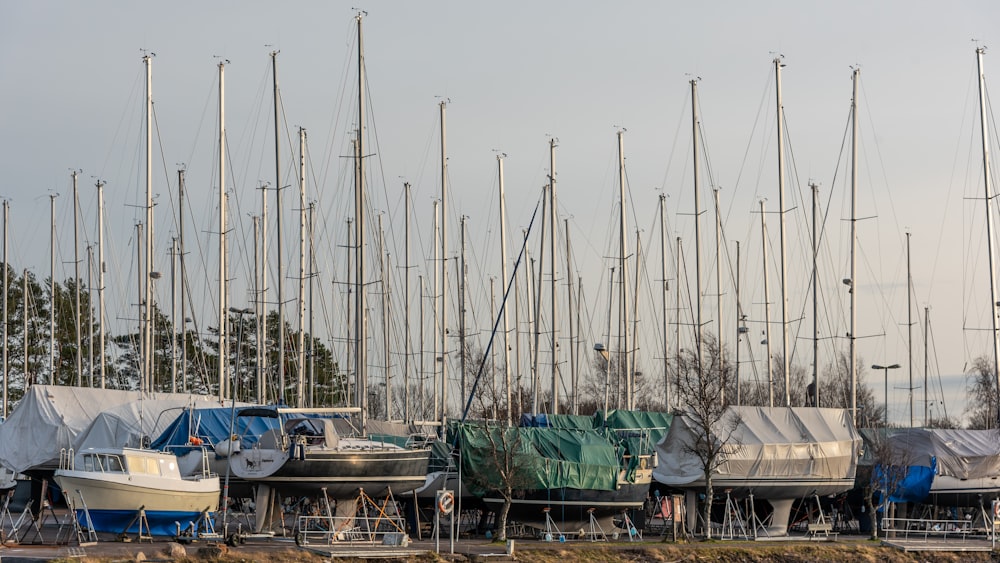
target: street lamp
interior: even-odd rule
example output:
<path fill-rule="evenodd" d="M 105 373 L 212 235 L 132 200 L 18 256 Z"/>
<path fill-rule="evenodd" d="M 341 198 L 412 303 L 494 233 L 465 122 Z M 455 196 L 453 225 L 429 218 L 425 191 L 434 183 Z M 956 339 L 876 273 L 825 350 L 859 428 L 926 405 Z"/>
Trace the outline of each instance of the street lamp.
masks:
<path fill-rule="evenodd" d="M 879 370 L 884 370 L 884 376 L 885 386 L 884 390 L 885 394 L 885 399 L 884 426 L 888 428 L 888 370 L 902 367 L 898 364 L 894 364 L 886 366 L 876 364 L 872 365 L 872 369 Z"/>
<path fill-rule="evenodd" d="M 232 378 L 232 404 L 230 417 L 229 434 L 226 439 L 226 443 L 228 447 L 227 457 L 232 455 L 235 449 L 234 438 L 236 411 L 237 384 L 239 376 L 241 350 L 242 348 L 243 328 L 244 324 L 243 319 L 244 315 L 253 313 L 253 309 L 249 308 L 239 309 L 241 308 L 230 307 L 228 312 L 239 315 L 240 323 L 237 342 L 236 366 Z M 230 467 L 227 459 L 225 482 L 224 480 L 223 503 L 223 531 L 228 530 L 228 525 L 227 521 L 228 515 L 229 494 L 230 476 Z M 220 348 L 219 353 L 222 354 L 226 351 L 220 343 Z M 225 385 L 220 377 L 220 386 Z"/>
<path fill-rule="evenodd" d="M 611 372 L 611 363 L 609 351 L 604 345 L 603 343 L 595 343 L 593 349 L 596 352 L 604 358 L 606 362 L 606 369 L 604 391 L 604 411 L 606 417 L 609 406 L 610 376 Z"/>

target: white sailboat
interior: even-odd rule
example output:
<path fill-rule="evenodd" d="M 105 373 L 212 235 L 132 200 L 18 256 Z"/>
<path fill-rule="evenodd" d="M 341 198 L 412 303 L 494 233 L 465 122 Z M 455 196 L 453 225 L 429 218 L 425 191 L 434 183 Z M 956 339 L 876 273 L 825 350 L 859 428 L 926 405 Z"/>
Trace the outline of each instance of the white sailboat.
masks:
<path fill-rule="evenodd" d="M 324 489 L 330 497 L 337 499 L 354 499 L 361 490 L 370 495 L 409 492 L 425 484 L 430 450 L 421 443 L 409 447 L 364 436 L 358 437 L 343 435 L 334 426 L 334 416 L 343 416 L 345 410 L 353 411 L 357 409 L 316 409 L 252 408 L 241 410 L 237 416 L 282 418 L 282 425 L 259 436 L 252 447 L 233 452 L 229 460 L 233 476 L 249 482 L 267 485 L 285 494 L 320 494 Z"/>

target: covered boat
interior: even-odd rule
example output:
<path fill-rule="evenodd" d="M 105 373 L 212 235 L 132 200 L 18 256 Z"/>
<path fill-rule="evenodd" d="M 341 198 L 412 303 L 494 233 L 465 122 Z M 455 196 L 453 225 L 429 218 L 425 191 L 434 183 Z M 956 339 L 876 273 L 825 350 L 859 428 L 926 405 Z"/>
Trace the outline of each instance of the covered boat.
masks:
<path fill-rule="evenodd" d="M 627 511 L 641 509 L 648 495 L 655 458 L 653 451 L 655 440 L 669 427 L 671 415 L 633 411 L 612 411 L 605 416 L 540 415 L 524 418 L 519 428 L 478 423 L 461 423 L 457 429 L 464 485 L 479 494 L 487 507 L 496 512 L 501 510 L 505 501 L 500 491 L 509 485 L 513 490 L 509 519 L 544 528 L 548 518 L 564 529 L 576 529 L 588 526 L 592 516 L 603 526 L 610 526 Z M 505 472 L 511 477 L 500 477 Z"/>
<path fill-rule="evenodd" d="M 80 449 L 83 438 L 92 446 L 123 446 L 140 447 L 144 437 L 155 436 L 158 428 L 169 423 L 171 416 L 161 417 L 162 412 L 198 404 L 217 404 L 217 399 L 204 395 L 173 393 L 149 393 L 80 387 L 36 385 L 30 387 L 11 415 L 0 427 L 0 464 L 16 473 L 39 473 L 49 475 L 58 467 L 61 450 Z M 103 422 L 94 424 L 101 417 Z"/>
<path fill-rule="evenodd" d="M 996 430 L 901 428 L 886 432 L 884 438 L 888 447 L 883 456 L 889 459 L 873 459 L 872 462 L 908 468 L 908 473 L 920 472 L 933 477 L 928 492 L 926 488 L 918 494 L 902 495 L 896 494 L 897 499 L 948 506 L 976 506 L 994 499 L 1000 499 L 1000 444 Z"/>
<path fill-rule="evenodd" d="M 732 406 L 714 430 L 714 439 L 725 439 L 721 463 L 712 476 L 715 491 L 728 490 L 735 498 L 751 494 L 770 503 L 774 510 L 771 527 L 767 532 L 773 536 L 786 534 L 792 501 L 809 496 L 836 494 L 853 488 L 862 441 L 847 409 L 800 407 L 766 407 Z M 705 477 L 699 457 L 695 455 L 693 445 L 699 437 L 698 427 L 690 415 L 676 416 L 667 434 L 657 446 L 659 462 L 653 476 L 659 483 L 688 491 L 688 519 L 696 517 L 697 513 L 693 506 L 695 495 L 705 489 Z M 736 424 L 730 434 L 728 422 Z"/>

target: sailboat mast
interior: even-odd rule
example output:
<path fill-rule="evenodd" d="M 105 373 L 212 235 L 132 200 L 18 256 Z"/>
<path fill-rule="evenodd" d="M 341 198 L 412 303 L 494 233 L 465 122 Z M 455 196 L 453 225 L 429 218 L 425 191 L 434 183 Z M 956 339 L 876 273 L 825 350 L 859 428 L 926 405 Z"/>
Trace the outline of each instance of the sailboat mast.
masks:
<path fill-rule="evenodd" d="M 280 129 L 279 116 L 280 94 L 277 75 L 276 60 L 277 50 L 272 55 L 272 68 L 274 111 L 275 157 L 275 172 L 276 176 L 275 191 L 275 201 L 277 261 L 277 298 L 278 318 L 277 337 L 278 345 L 277 364 L 278 378 L 277 403 L 282 404 L 286 403 L 286 381 L 285 362 L 286 350 L 285 327 L 284 273 L 283 244 L 282 212 L 283 187 L 281 183 L 280 141 Z M 360 14 L 359 16 L 359 39 L 360 37 Z"/>
<path fill-rule="evenodd" d="M 717 290 L 716 299 L 718 324 L 717 331 L 717 350 L 718 372 L 720 377 L 725 376 L 724 365 L 724 353 L 722 301 L 723 290 L 722 285 L 721 251 L 722 245 L 722 226 L 720 200 L 720 189 L 715 187 L 714 192 L 716 239 L 716 256 L 715 260 L 716 266 L 716 282 Z M 722 386 L 721 395 L 721 399 L 725 405 L 725 386 Z"/>
<path fill-rule="evenodd" d="M 357 16 L 358 48 L 358 124 L 356 154 L 355 207 L 355 234 L 356 275 L 355 284 L 356 290 L 355 301 L 356 307 L 355 316 L 356 338 L 355 345 L 356 351 L 357 393 L 360 398 L 359 404 L 361 408 L 361 430 L 363 434 L 367 433 L 368 405 L 368 366 L 366 333 L 367 321 L 367 313 L 365 279 L 365 187 L 364 166 L 365 144 L 365 73 L 362 25 L 363 14 L 359 12 Z"/>
<path fill-rule="evenodd" d="M 856 331 L 857 315 L 856 311 L 858 282 L 857 284 L 856 257 L 857 235 L 856 231 L 857 193 L 857 154 L 858 96 L 860 69 L 855 68 L 853 72 L 853 92 L 851 104 L 852 135 L 851 148 L 851 223 L 850 244 L 851 248 L 850 285 L 850 322 L 849 345 L 849 363 L 851 398 L 851 410 L 856 425 L 858 423 L 857 414 L 857 386 Z"/>
<path fill-rule="evenodd" d="M 24 374 L 25 386 L 25 390 L 35 383 L 29 372 L 29 353 L 30 345 L 28 316 L 28 301 L 29 297 L 28 286 L 28 270 L 24 269 L 22 273 L 22 326 L 22 331 L 24 344 L 22 348 L 23 357 L 22 361 Z"/>
<path fill-rule="evenodd" d="M 310 380 L 308 388 L 308 406 L 316 408 L 315 395 L 316 384 L 315 365 L 315 332 L 314 328 L 315 318 L 314 293 L 314 286 L 316 271 L 315 238 L 315 202 L 310 202 L 308 210 L 309 266 L 308 278 L 309 282 L 308 292 L 309 308 L 309 315 L 308 320 L 309 324 L 308 359 L 308 375 Z"/>
<path fill-rule="evenodd" d="M 781 255 L 780 266 L 782 306 L 782 366 L 784 381 L 784 406 L 791 406 L 790 393 L 790 354 L 788 328 L 787 268 L 786 261 L 787 255 L 786 248 L 785 201 L 784 176 L 785 176 L 784 149 L 783 106 L 781 87 L 781 69 L 783 65 L 780 57 L 774 59 L 776 82 L 777 157 L 778 167 L 780 250 Z"/>
<path fill-rule="evenodd" d="M 219 272 L 218 291 L 219 295 L 218 316 L 219 347 L 218 352 L 217 369 L 219 380 L 219 401 L 225 400 L 228 395 L 227 389 L 228 385 L 228 322 L 226 310 L 227 302 L 226 290 L 227 286 L 227 253 L 226 246 L 227 242 L 225 172 L 225 145 L 226 141 L 225 120 L 224 74 L 225 62 L 220 62 L 218 66 L 219 74 L 219 222 L 220 229 L 219 236 Z"/>
<path fill-rule="evenodd" d="M 536 413 L 538 409 L 537 394 L 537 342 L 535 328 L 537 323 L 536 306 L 533 283 L 535 263 L 525 242 L 525 273 L 524 282 L 526 290 L 526 304 L 528 355 L 530 375 L 530 387 L 532 399 L 532 413 Z M 523 238 L 527 238 L 526 230 L 522 230 Z"/>
<path fill-rule="evenodd" d="M 3 218 L 4 222 L 3 233 L 3 333 L 2 354 L 3 372 L 2 405 L 0 405 L 0 414 L 6 421 L 8 413 L 9 369 L 8 357 L 9 345 L 9 327 L 8 323 L 9 313 L 8 309 L 9 281 L 9 265 L 8 242 L 9 218 L 9 201 L 5 199 L 3 203 Z M 27 347 L 26 333 L 23 346 Z M 27 299 L 25 294 L 21 299 Z"/>
<path fill-rule="evenodd" d="M 411 343 L 410 310 L 410 245 L 409 241 L 410 229 L 410 186 L 409 182 L 404 182 L 404 288 L 403 292 L 404 300 L 404 343 L 403 366 L 403 421 L 409 421 L 414 420 L 411 416 L 410 385 L 410 347 Z"/>
<path fill-rule="evenodd" d="M 418 288 L 420 297 L 418 300 L 418 359 L 417 366 L 418 373 L 417 396 L 417 412 L 416 419 L 422 420 L 426 420 L 427 415 L 424 398 L 425 386 L 424 353 L 424 302 L 425 290 L 423 278 L 423 274 L 418 274 Z"/>
<path fill-rule="evenodd" d="M 264 341 L 261 337 L 260 323 L 262 304 L 261 291 L 264 265 L 261 250 L 261 225 L 262 221 L 260 216 L 254 215 L 252 221 L 254 256 L 254 268 L 253 285 L 254 305 L 253 309 L 258 322 L 256 328 L 255 364 L 257 368 L 256 373 L 255 396 L 257 403 L 261 405 L 262 382 L 261 359 L 266 353 Z"/>
<path fill-rule="evenodd" d="M 666 260 L 667 255 L 665 219 L 666 207 L 666 194 L 662 193 L 659 196 L 659 207 L 661 254 L 660 275 L 661 283 L 662 317 L 663 372 L 664 394 L 664 412 L 671 412 L 671 393 L 669 373 L 669 341 L 668 337 L 669 323 L 667 298 L 668 300 L 669 283 L 667 279 Z"/>
<path fill-rule="evenodd" d="M 382 336 L 385 391 L 384 397 L 385 403 L 385 420 L 392 420 L 391 412 L 392 402 L 391 374 L 389 340 L 390 330 L 390 285 L 389 256 L 385 242 L 385 234 L 382 222 L 383 215 L 379 213 L 378 220 L 380 255 L 382 295 L 382 324 L 383 332 Z"/>
<path fill-rule="evenodd" d="M 104 295 L 105 285 L 104 236 L 104 201 L 103 190 L 104 182 L 98 180 L 96 184 L 98 204 L 98 285 L 99 319 L 100 326 L 98 347 L 100 358 L 100 388 L 104 389 L 106 385 L 105 323 L 106 316 Z"/>
<path fill-rule="evenodd" d="M 643 262 L 641 258 L 642 254 L 641 247 L 640 230 L 636 228 L 635 275 L 635 282 L 632 294 L 632 335 L 638 335 L 639 315 L 638 302 L 638 298 L 640 291 L 641 280 L 640 269 Z M 635 369 L 630 372 L 630 376 L 627 380 L 627 395 L 626 408 L 630 410 L 635 409 Z M 634 359 L 632 364 L 634 367 Z"/>
<path fill-rule="evenodd" d="M 506 288 L 509 282 L 507 274 L 506 216 L 503 165 L 503 155 L 498 153 L 497 157 L 499 193 L 500 221 L 501 273 L 502 287 Z M 503 321 L 504 371 L 505 401 L 508 425 L 512 424 L 512 391 L 511 384 L 510 355 L 508 313 L 508 307 L 503 306 Z M 517 307 L 517 301 L 515 297 L 515 314 Z"/>
<path fill-rule="evenodd" d="M 578 414 L 578 386 L 577 377 L 576 356 L 574 352 L 575 340 L 573 321 L 574 310 L 573 301 L 573 284 L 571 272 L 571 256 L 570 235 L 568 219 L 564 219 L 564 228 L 566 247 L 567 303 L 567 317 L 569 333 L 569 345 L 570 371 L 571 387 L 572 391 L 571 396 L 571 414 Z M 579 315 L 578 310 L 575 314 Z"/>
<path fill-rule="evenodd" d="M 74 250 L 74 317 L 76 354 L 75 352 L 76 366 L 76 386 L 82 386 L 82 349 L 80 285 L 81 280 L 79 270 L 80 263 L 79 250 L 79 203 L 78 180 L 78 172 L 74 171 L 72 175 L 73 185 L 73 202 Z"/>
<path fill-rule="evenodd" d="M 186 295 L 186 276 L 184 252 L 184 191 L 185 169 L 178 169 L 178 235 L 177 239 L 178 249 L 178 255 L 180 304 L 181 366 L 180 391 L 184 392 L 186 388 L 186 373 L 188 368 L 187 355 L 187 334 Z M 101 258 L 101 269 L 103 272 L 103 258 Z M 102 374 L 102 388 L 103 386 L 103 372 Z"/>
<path fill-rule="evenodd" d="M 812 406 L 820 408 L 820 394 L 818 376 L 818 339 L 819 335 L 818 328 L 818 184 L 810 183 L 812 198 L 812 271 L 813 339 L 813 373 L 812 383 L 813 387 Z"/>
<path fill-rule="evenodd" d="M 928 352 L 929 344 L 928 340 L 929 332 L 929 307 L 925 306 L 924 311 L 925 315 L 924 328 L 924 383 L 923 387 L 924 391 L 924 427 L 927 427 L 929 423 L 929 402 L 928 379 Z"/>
<path fill-rule="evenodd" d="M 297 356 L 298 360 L 297 379 L 297 405 L 300 409 L 305 406 L 305 282 L 306 234 L 306 186 L 305 171 L 306 129 L 299 127 L 299 269 L 298 327 L 299 327 Z"/>
<path fill-rule="evenodd" d="M 556 139 L 552 138 L 549 143 L 550 169 L 549 181 L 550 247 L 550 266 L 552 275 L 550 281 L 550 303 L 552 332 L 551 337 L 551 348 L 552 352 L 551 369 L 552 375 L 551 387 L 552 399 L 550 412 L 554 414 L 559 413 L 559 398 L 558 345 L 557 303 L 556 290 L 557 278 L 556 243 L 557 236 L 556 219 L 556 204 L 555 155 Z"/>
<path fill-rule="evenodd" d="M 140 221 L 135 224 L 136 243 L 135 254 L 137 270 L 141 271 L 142 253 L 144 249 L 139 246 L 138 241 L 143 240 L 143 223 Z M 140 378 L 139 384 L 141 391 L 145 390 L 146 386 L 144 354 L 140 353 L 137 359 L 137 368 Z M 140 303 L 140 323 L 137 343 L 141 353 L 144 348 L 145 344 L 144 339 L 144 326 L 142 322 L 143 315 L 141 311 L 143 306 Z M 142 294 L 144 286 L 142 275 L 137 275 L 137 293 Z"/>
<path fill-rule="evenodd" d="M 88 330 L 88 359 L 87 364 L 88 380 L 88 386 L 94 388 L 94 328 L 93 305 L 93 245 L 87 245 L 87 281 L 86 285 L 88 293 L 88 307 L 86 319 Z"/>
<path fill-rule="evenodd" d="M 544 271 L 546 231 L 549 227 L 547 208 L 550 202 L 547 195 L 548 185 L 542 187 L 543 192 L 541 236 L 539 240 L 538 276 L 536 281 L 534 266 L 531 271 L 531 279 L 538 282 L 533 295 L 533 312 L 532 317 L 534 321 L 532 367 L 533 371 L 532 388 L 532 413 L 536 414 L 540 411 L 541 377 L 539 369 L 540 364 L 541 332 L 541 301 L 543 293 L 542 279 Z"/>
<path fill-rule="evenodd" d="M 679 387 L 679 382 L 680 372 L 679 368 L 681 357 L 680 332 L 681 291 L 680 284 L 682 249 L 682 237 L 676 237 L 675 267 L 675 277 L 678 287 L 675 293 L 675 310 L 678 318 L 675 324 L 674 354 L 675 362 L 675 379 L 674 383 Z"/>
<path fill-rule="evenodd" d="M 57 383 L 56 377 L 57 373 L 57 368 L 55 362 L 55 335 L 56 331 L 55 318 L 55 305 L 56 301 L 55 284 L 55 249 L 56 233 L 55 210 L 55 199 L 58 195 L 53 193 L 50 197 L 50 297 L 49 309 L 50 317 L 49 359 L 50 379 L 49 383 L 53 385 Z"/>
<path fill-rule="evenodd" d="M 741 290 L 740 261 L 741 263 L 740 241 L 736 240 L 736 258 L 735 262 L 736 278 L 735 288 L 736 298 L 736 323 L 737 329 L 736 333 L 734 377 L 735 381 L 735 405 L 742 405 L 740 370 L 740 357 L 741 337 L 745 330 L 744 319 L 742 313 Z"/>
<path fill-rule="evenodd" d="M 765 200 L 761 199 L 760 204 L 762 239 L 762 247 L 764 286 L 765 320 L 764 319 L 765 333 L 766 355 L 766 372 L 767 374 L 769 406 L 774 407 L 774 383 L 771 356 L 772 358 L 770 331 L 770 312 L 768 255 L 767 251 L 768 243 L 766 224 Z"/>
<path fill-rule="evenodd" d="M 268 241 L 268 201 L 267 185 L 264 181 L 260 187 L 261 193 L 260 230 L 259 234 L 261 263 L 260 274 L 261 281 L 258 290 L 258 338 L 259 346 L 258 389 L 257 394 L 259 403 L 264 403 L 266 396 L 266 385 L 264 379 L 268 369 L 269 357 L 267 342 L 269 338 L 268 327 L 269 260 Z M 281 195 L 280 140 L 280 129 L 279 114 L 280 92 L 278 86 L 276 58 L 279 51 L 275 50 L 270 53 L 272 70 L 272 91 L 274 136 L 275 178 L 274 184 L 276 203 L 280 201 Z M 282 396 L 282 392 L 279 388 L 278 397 Z M 282 300 L 278 298 L 279 304 Z"/>
<path fill-rule="evenodd" d="M 142 389 L 150 392 L 153 378 L 152 369 L 153 362 L 152 341 L 153 292 L 151 275 L 153 270 L 152 264 L 153 250 L 153 205 L 152 182 L 152 116 L 151 55 L 144 56 L 146 86 L 145 91 L 145 131 L 146 135 L 145 158 L 146 217 L 145 222 L 145 255 L 143 275 L 143 306 L 141 310 L 142 365 Z"/>
<path fill-rule="evenodd" d="M 907 321 L 908 335 L 908 363 L 909 381 L 908 390 L 910 423 L 910 428 L 914 427 L 913 390 L 913 359 L 912 340 L 913 336 L 912 307 L 912 284 L 910 244 L 911 233 L 907 232 L 906 235 L 907 257 L 907 313 L 908 317 Z"/>
<path fill-rule="evenodd" d="M 177 334 L 178 326 L 177 303 L 177 283 L 176 266 L 178 253 L 176 236 L 171 241 L 170 263 L 171 285 L 170 284 L 171 307 L 170 311 L 171 321 L 171 392 L 176 394 L 177 390 L 178 361 L 177 348 Z M 256 225 L 256 217 L 254 220 Z"/>
<path fill-rule="evenodd" d="M 604 351 L 606 363 L 605 369 L 606 369 L 604 385 L 604 412 L 607 413 L 610 408 L 610 397 L 611 377 L 612 363 L 611 359 L 612 317 L 612 312 L 614 300 L 615 266 L 611 266 L 608 285 L 608 310 L 607 333 L 608 343 Z"/>
<path fill-rule="evenodd" d="M 695 242 L 695 269 L 696 287 L 694 291 L 696 298 L 695 339 L 697 372 L 700 378 L 702 371 L 702 295 L 701 288 L 700 221 L 700 169 L 699 165 L 700 149 L 700 119 L 698 113 L 697 80 L 692 79 L 690 82 L 692 99 L 693 176 L 694 200 Z"/>
<path fill-rule="evenodd" d="M 620 211 L 619 238 L 620 242 L 619 255 L 619 263 L 621 282 L 619 289 L 619 298 L 621 317 L 622 345 L 620 349 L 624 361 L 620 368 L 627 382 L 626 389 L 631 393 L 631 371 L 630 366 L 628 330 L 629 321 L 628 316 L 627 297 L 628 293 L 627 289 L 628 281 L 627 270 L 625 265 L 627 257 L 627 218 L 625 194 L 625 178 L 623 140 L 624 130 L 618 130 L 617 135 L 619 186 L 619 205 Z M 625 399 L 630 400 L 631 396 Z"/>
<path fill-rule="evenodd" d="M 347 305 L 345 309 L 346 320 L 344 324 L 346 332 L 345 347 L 345 361 L 347 377 L 346 382 L 346 396 L 351 406 L 360 406 L 360 398 L 358 394 L 356 382 L 356 370 L 352 370 L 352 362 L 354 347 L 353 333 L 352 310 L 354 288 L 352 275 L 354 271 L 352 267 L 352 253 L 349 249 L 346 256 L 345 285 L 347 289 Z M 348 217 L 346 221 L 346 232 L 347 248 L 352 250 L 353 246 L 352 237 L 353 233 L 352 218 Z M 355 384 L 352 390 L 351 377 L 353 373 L 355 377 Z"/>
<path fill-rule="evenodd" d="M 432 319 L 432 339 L 432 383 L 434 407 L 433 412 L 434 419 L 441 422 L 445 413 L 440 401 L 441 397 L 440 391 L 443 385 L 438 378 L 438 366 L 440 357 L 438 347 L 440 340 L 436 331 L 440 329 L 438 324 L 440 305 L 440 276 L 441 270 L 439 266 L 441 249 L 440 240 L 440 215 L 439 210 L 440 202 L 436 199 L 433 203 L 433 237 L 434 241 L 433 248 L 433 270 Z"/>
<path fill-rule="evenodd" d="M 992 321 L 993 357 L 993 373 L 998 385 L 1000 385 L 1000 339 L 998 321 L 998 302 L 997 285 L 995 271 L 995 251 L 993 235 L 993 214 L 989 205 L 992 200 L 989 149 L 989 132 L 987 118 L 985 83 L 985 76 L 983 64 L 983 56 L 985 52 L 985 48 L 980 47 L 976 49 L 979 80 L 979 95 L 981 134 L 983 165 L 985 198 L 987 221 L 987 229 L 986 236 L 988 245 L 990 276 L 991 299 L 990 304 Z"/>
<path fill-rule="evenodd" d="M 490 357 L 491 389 L 494 397 L 496 397 L 497 384 L 496 369 L 496 346 L 490 346 Z M 490 279 L 490 319 L 496 319 L 496 300 L 495 277 L 491 276 Z M 497 419 L 497 406 L 498 401 L 494 399 L 491 403 L 491 418 Z"/>
<path fill-rule="evenodd" d="M 441 390 L 442 412 L 441 423 L 445 424 L 447 418 L 448 392 L 448 357 L 447 328 L 448 308 L 447 289 L 448 285 L 447 270 L 448 257 L 447 252 L 447 156 L 446 131 L 446 101 L 442 100 L 440 104 L 441 176 L 440 226 L 441 232 L 441 308 L 440 312 L 441 320 Z"/>
<path fill-rule="evenodd" d="M 576 337 L 571 348 L 572 357 L 577 368 L 575 372 L 574 383 L 574 396 L 576 399 L 573 414 L 579 414 L 579 401 L 578 397 L 579 379 L 580 354 L 582 329 L 582 316 L 580 313 L 580 305 L 583 301 L 583 283 L 582 276 L 577 275 L 577 292 L 575 312 Z M 566 274 L 569 275 L 569 270 Z"/>
<path fill-rule="evenodd" d="M 466 343 L 466 299 L 467 277 L 466 252 L 466 215 L 461 215 L 460 220 L 460 259 L 457 277 L 458 285 L 458 312 L 459 334 L 460 390 L 460 405 L 466 401 L 467 386 Z"/>

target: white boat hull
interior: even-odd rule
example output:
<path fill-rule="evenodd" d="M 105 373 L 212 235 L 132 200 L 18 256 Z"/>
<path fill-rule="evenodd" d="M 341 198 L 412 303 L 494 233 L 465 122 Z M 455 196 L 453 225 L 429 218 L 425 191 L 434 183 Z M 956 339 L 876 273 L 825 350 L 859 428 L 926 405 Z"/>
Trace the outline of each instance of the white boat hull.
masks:
<path fill-rule="evenodd" d="M 205 512 L 210 516 L 218 509 L 220 488 L 218 477 L 195 480 L 169 480 L 123 474 L 115 475 L 104 474 L 99 478 L 94 478 L 94 473 L 68 470 L 59 470 L 54 478 L 76 510 L 78 520 L 85 526 L 93 526 L 94 531 L 114 533 L 140 533 L 139 510 L 143 510 L 146 519 L 143 531 L 152 535 L 172 535 L 187 527 Z"/>

